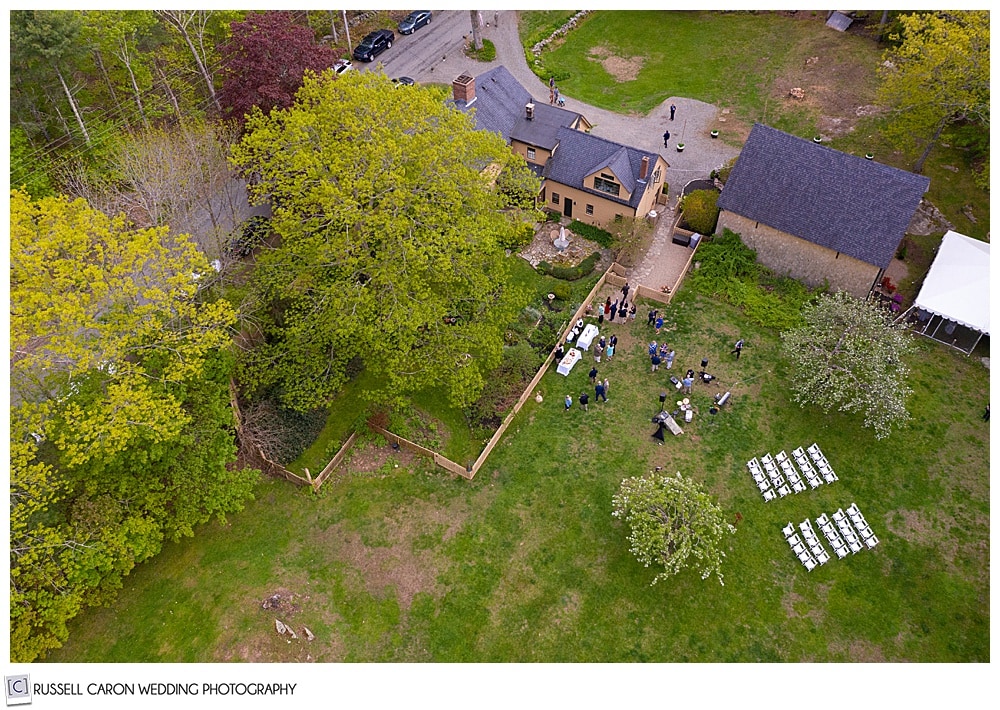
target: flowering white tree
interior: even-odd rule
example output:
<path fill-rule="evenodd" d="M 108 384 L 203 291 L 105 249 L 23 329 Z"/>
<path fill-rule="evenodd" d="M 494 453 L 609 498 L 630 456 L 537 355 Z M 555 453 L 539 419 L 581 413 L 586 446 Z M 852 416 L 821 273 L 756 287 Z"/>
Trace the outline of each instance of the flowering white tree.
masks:
<path fill-rule="evenodd" d="M 684 479 L 679 472 L 673 477 L 662 475 L 624 479 L 618 492 L 613 498 L 613 516 L 625 521 L 630 529 L 628 538 L 631 551 L 644 566 L 648 567 L 652 564 L 662 565 L 665 569 L 657 574 L 652 583 L 669 578 L 689 566 L 696 567 L 704 580 L 714 572 L 718 577 L 720 584 L 724 584 L 721 566 L 725 554 L 722 549 L 723 536 L 736 533 L 736 528 L 725 522 L 722 511 L 693 479 Z"/>
<path fill-rule="evenodd" d="M 904 401 L 912 391 L 905 382 L 910 370 L 903 359 L 914 351 L 906 325 L 893 323 L 890 314 L 842 292 L 830 296 L 824 296 L 803 310 L 805 325 L 782 334 L 784 350 L 793 366 L 792 387 L 795 401 L 802 405 L 815 404 L 827 412 L 834 408 L 843 412 L 864 414 L 864 426 L 873 428 L 877 439 L 887 438 L 893 426 L 903 425 L 909 418 Z"/>

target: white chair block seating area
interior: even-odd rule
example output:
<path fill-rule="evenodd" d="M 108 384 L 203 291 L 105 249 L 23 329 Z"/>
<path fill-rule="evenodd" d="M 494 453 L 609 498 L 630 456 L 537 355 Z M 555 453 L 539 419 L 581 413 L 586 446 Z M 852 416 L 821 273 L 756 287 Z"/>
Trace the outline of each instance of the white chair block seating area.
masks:
<path fill-rule="evenodd" d="M 822 474 L 827 483 L 832 483 L 837 480 L 839 480 L 826 458 L 816 443 L 813 443 L 807 450 L 815 466 Z"/>
<path fill-rule="evenodd" d="M 810 571 L 816 567 L 818 563 L 816 559 L 798 534 L 794 532 L 794 526 L 790 523 L 784 530 L 787 533 L 790 527 L 792 531 L 790 535 L 786 534 L 786 540 L 793 552 L 802 564 Z"/>
<path fill-rule="evenodd" d="M 812 464 L 809 458 L 802 447 L 800 447 L 791 452 L 797 465 L 802 472 L 809 484 L 814 489 L 822 485 L 823 480 Z"/>

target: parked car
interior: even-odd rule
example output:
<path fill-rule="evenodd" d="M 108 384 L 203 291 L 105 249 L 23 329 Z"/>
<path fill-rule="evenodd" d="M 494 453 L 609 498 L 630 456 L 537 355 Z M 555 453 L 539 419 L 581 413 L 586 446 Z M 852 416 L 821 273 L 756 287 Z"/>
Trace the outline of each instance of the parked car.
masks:
<path fill-rule="evenodd" d="M 402 85 L 411 86 L 415 84 L 415 80 L 410 77 L 406 76 L 402 76 L 397 78 L 393 78 L 392 81 L 396 87 Z"/>
<path fill-rule="evenodd" d="M 339 75 L 353 68 L 352 61 L 345 59 L 338 59 L 334 64 L 332 68 L 335 74 Z"/>
<path fill-rule="evenodd" d="M 393 41 L 395 38 L 393 31 L 386 29 L 379 29 L 365 36 L 359 45 L 353 52 L 353 57 L 355 60 L 368 62 L 372 61 L 378 55 L 387 49 L 391 48 Z"/>
<path fill-rule="evenodd" d="M 413 11 L 402 21 L 399 24 L 398 28 L 400 33 L 404 35 L 411 34 L 417 29 L 431 23 L 432 15 L 431 11 Z"/>

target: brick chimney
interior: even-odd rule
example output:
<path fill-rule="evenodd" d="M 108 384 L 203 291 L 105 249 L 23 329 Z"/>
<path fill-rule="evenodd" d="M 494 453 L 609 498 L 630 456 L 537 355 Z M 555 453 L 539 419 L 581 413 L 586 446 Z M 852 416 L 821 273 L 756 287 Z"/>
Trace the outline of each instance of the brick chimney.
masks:
<path fill-rule="evenodd" d="M 463 73 L 453 81 L 453 97 L 456 102 L 463 102 L 467 105 L 472 104 L 475 99 L 475 81 L 473 77 L 467 73 Z"/>
<path fill-rule="evenodd" d="M 649 169 L 649 156 L 643 156 L 641 162 L 639 180 L 646 180 L 648 175 Z"/>
<path fill-rule="evenodd" d="M 533 102 L 530 102 L 525 105 L 526 119 L 529 120 L 533 120 L 534 110 L 535 106 Z"/>

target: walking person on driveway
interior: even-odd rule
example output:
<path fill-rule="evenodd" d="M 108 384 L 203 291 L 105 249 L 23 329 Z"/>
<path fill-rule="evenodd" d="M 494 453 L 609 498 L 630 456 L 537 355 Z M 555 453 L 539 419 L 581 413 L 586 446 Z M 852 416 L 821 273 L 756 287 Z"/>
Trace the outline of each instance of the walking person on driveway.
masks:
<path fill-rule="evenodd" d="M 628 282 L 626 282 L 623 286 L 621 290 L 623 295 L 623 301 L 627 300 L 630 288 L 630 286 Z"/>
<path fill-rule="evenodd" d="M 744 345 L 744 341 L 741 337 L 741 339 L 737 340 L 734 346 L 734 350 L 730 353 L 736 355 L 737 361 L 740 357 L 741 351 Z"/>
<path fill-rule="evenodd" d="M 670 120 L 673 121 L 675 116 L 676 106 L 672 104 L 671 103 L 670 110 Z"/>
<path fill-rule="evenodd" d="M 613 303 L 610 309 L 610 322 L 614 322 L 615 317 L 618 310 L 618 302 L 616 299 Z"/>
<path fill-rule="evenodd" d="M 664 132 L 663 136 L 664 144 L 664 148 L 668 147 L 668 142 L 670 137 L 670 133 L 668 129 L 667 131 Z"/>

